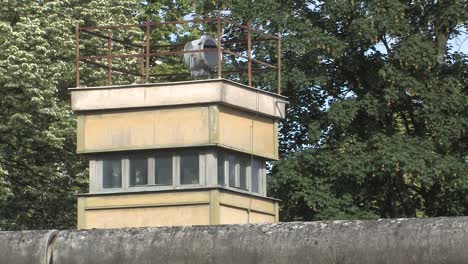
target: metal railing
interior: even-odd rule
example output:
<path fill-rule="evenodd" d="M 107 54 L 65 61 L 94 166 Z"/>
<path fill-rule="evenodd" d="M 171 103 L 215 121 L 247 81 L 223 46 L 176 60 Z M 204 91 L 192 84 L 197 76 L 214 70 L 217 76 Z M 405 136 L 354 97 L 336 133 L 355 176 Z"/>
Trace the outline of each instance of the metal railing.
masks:
<path fill-rule="evenodd" d="M 223 18 L 219 12 L 216 17 L 212 18 L 158 22 L 152 22 L 147 18 L 146 23 L 125 25 L 92 26 L 86 27 L 82 27 L 78 24 L 76 25 L 75 54 L 76 80 L 76 86 L 80 87 L 80 62 L 107 70 L 107 85 L 112 85 L 112 75 L 113 71 L 140 77 L 142 83 L 149 83 L 150 81 L 150 58 L 155 57 L 170 56 L 188 53 L 217 50 L 217 78 L 222 78 L 224 74 L 245 73 L 245 70 L 227 70 L 223 71 L 223 54 L 231 55 L 237 58 L 245 59 L 247 63 L 247 81 L 248 86 L 253 86 L 253 72 L 276 71 L 277 93 L 281 95 L 281 38 L 280 34 L 274 35 L 266 33 L 254 28 L 248 24 L 242 24 L 224 17 Z M 185 50 L 165 51 L 156 51 L 151 46 L 151 32 L 156 28 L 166 25 L 174 25 L 191 24 L 189 23 L 197 24 L 212 23 L 216 23 L 217 43 L 217 47 L 195 50 L 183 51 Z M 252 33 L 261 36 L 255 39 L 254 42 L 272 41 L 276 41 L 276 64 L 272 64 L 252 57 Z M 80 34 L 85 34 L 102 39 L 107 40 L 107 54 L 84 56 L 80 56 Z M 124 40 L 113 37 L 112 30 L 123 30 L 133 28 L 140 28 L 144 33 L 144 45 L 140 45 Z M 235 26 L 240 29 L 247 31 L 247 39 L 228 40 L 222 41 L 222 29 L 223 23 Z M 136 73 L 128 69 L 120 68 L 113 66 L 113 59 L 135 58 L 140 60 L 140 72 Z M 139 49 L 140 53 L 124 54 L 117 54 L 113 53 L 113 44 L 116 43 Z M 238 44 L 240 43 L 247 43 L 247 48 L 246 55 L 222 47 L 225 44 Z M 174 76 L 185 75 L 178 73 L 154 75 L 152 77 Z M 157 47 L 182 47 L 186 44 L 175 44 L 173 45 L 160 45 Z M 253 70 L 252 63 L 259 64 L 262 68 Z M 98 61 L 107 61 L 105 64 Z M 101 33 L 104 31 L 109 33 Z"/>

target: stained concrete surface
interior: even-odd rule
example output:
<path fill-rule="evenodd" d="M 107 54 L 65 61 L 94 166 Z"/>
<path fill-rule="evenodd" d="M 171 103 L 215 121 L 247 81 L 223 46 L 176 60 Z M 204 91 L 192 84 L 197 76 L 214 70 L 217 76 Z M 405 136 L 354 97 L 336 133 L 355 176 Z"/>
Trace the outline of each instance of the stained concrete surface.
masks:
<path fill-rule="evenodd" d="M 41 230 L 37 231 L 4 231 L 0 232 L 0 264 L 37 264 L 48 263 L 49 254 L 51 253 L 49 246 L 52 242 L 57 232 L 56 230 Z"/>
<path fill-rule="evenodd" d="M 244 264 L 257 263 L 387 263 L 468 263 L 468 217 L 445 218 L 395 219 L 391 220 L 300 222 L 254 225 L 237 225 L 147 228 L 67 231 L 60 231 L 52 247 L 53 257 L 49 264 L 77 264 L 163 263 L 240 263 Z M 44 247 L 33 247 L 29 241 L 20 239 L 24 235 L 0 231 L 0 246 L 7 246 L 8 250 L 0 249 L 0 263 L 42 263 L 40 262 L 8 262 L 12 260 L 8 255 L 11 250 L 19 257 L 29 254 L 40 256 L 37 252 Z M 45 233 L 33 233 L 29 235 L 37 234 L 37 238 L 31 237 L 32 243 L 42 243 Z"/>

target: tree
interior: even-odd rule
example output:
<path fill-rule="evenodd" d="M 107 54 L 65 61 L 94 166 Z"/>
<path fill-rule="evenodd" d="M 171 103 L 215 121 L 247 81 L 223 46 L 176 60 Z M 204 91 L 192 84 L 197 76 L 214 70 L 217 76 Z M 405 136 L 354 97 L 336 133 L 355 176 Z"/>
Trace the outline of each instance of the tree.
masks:
<path fill-rule="evenodd" d="M 83 159 L 75 153 L 75 119 L 70 109 L 67 88 L 74 86 L 74 34 L 76 21 L 88 25 L 115 23 L 128 23 L 138 9 L 139 1 L 123 0 L 109 2 L 101 0 L 89 1 L 68 0 L 44 1 L 11 1 L 3 1 L 1 8 L 0 27 L 0 85 L 2 93 L 0 100 L 0 184 L 0 229 L 24 229 L 69 228 L 75 226 L 75 208 L 76 200 L 72 194 L 85 191 L 87 179 L 86 166 Z"/>
<path fill-rule="evenodd" d="M 296 138 L 309 138 L 307 145 L 301 140 L 297 148 L 305 150 L 290 155 L 274 167 L 270 183 L 273 195 L 283 200 L 282 215 L 284 220 L 305 220 L 347 218 L 401 217 L 457 215 L 468 215 L 468 166 L 467 157 L 468 94 L 466 76 L 468 67 L 466 54 L 449 52 L 448 40 L 457 36 L 462 26 L 467 24 L 466 2 L 461 1 L 379 1 L 282 2 L 287 14 L 280 16 L 285 19 L 286 47 L 286 92 L 293 97 L 304 90 L 309 90 L 309 100 L 296 103 L 282 130 L 287 145 Z"/>

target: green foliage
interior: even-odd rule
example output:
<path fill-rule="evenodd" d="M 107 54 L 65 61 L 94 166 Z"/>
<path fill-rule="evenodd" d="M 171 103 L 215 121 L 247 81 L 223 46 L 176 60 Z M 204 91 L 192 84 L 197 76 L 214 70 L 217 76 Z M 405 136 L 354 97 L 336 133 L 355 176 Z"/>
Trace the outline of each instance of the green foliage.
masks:
<path fill-rule="evenodd" d="M 0 100 L 0 185 L 0 229 L 23 229 L 70 228 L 75 226 L 76 218 L 74 193 L 85 191 L 87 181 L 86 164 L 75 152 L 75 119 L 69 107 L 67 88 L 74 86 L 74 30 L 76 21 L 90 25 L 101 23 L 114 23 L 128 21 L 138 5 L 137 1 L 94 1 L 62 0 L 64 1 L 31 1 L 27 3 L 20 1 L 4 1 L 1 8 L 0 31 L 0 86 L 2 93 Z"/>
<path fill-rule="evenodd" d="M 283 220 L 306 220 L 351 218 L 468 215 L 468 143 L 468 94 L 466 78 L 468 67 L 466 54 L 457 53 L 447 54 L 447 40 L 459 35 L 459 27 L 468 20 L 465 3 L 461 1 L 435 2 L 380 1 L 329 1 L 313 4 L 283 1 L 284 22 L 286 93 L 292 100 L 292 108 L 282 130 L 284 151 L 294 144 L 300 152 L 287 155 L 286 159 L 277 163 L 272 172 L 270 193 L 283 200 L 282 211 Z M 308 100 L 296 101 L 298 92 L 305 86 L 320 90 Z M 306 107 L 315 106 L 313 110 L 303 111 Z M 296 14 L 289 18 L 287 13 Z"/>

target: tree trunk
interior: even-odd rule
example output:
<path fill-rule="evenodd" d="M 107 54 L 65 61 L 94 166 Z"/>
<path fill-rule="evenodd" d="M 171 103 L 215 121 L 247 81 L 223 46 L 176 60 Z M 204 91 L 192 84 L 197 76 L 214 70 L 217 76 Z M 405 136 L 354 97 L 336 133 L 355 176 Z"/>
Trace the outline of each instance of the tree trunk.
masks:
<path fill-rule="evenodd" d="M 449 32 L 444 26 L 440 30 L 436 30 L 435 42 L 437 53 L 437 57 L 436 59 L 438 64 L 443 64 L 444 62 L 446 50 L 447 41 L 448 41 L 450 33 Z"/>

